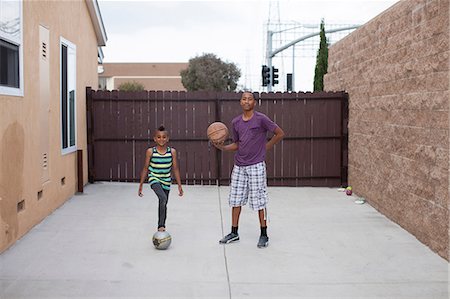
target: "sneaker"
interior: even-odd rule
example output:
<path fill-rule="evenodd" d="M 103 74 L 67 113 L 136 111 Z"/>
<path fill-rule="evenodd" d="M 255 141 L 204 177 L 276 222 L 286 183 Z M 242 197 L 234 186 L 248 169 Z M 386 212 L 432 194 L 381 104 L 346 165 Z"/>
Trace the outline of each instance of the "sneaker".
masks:
<path fill-rule="evenodd" d="M 259 248 L 263 248 L 268 246 L 269 240 L 268 236 L 260 236 L 257 246 Z"/>
<path fill-rule="evenodd" d="M 235 233 L 232 232 L 224 237 L 218 242 L 221 244 L 226 244 L 240 240 L 239 239 L 239 235 Z"/>

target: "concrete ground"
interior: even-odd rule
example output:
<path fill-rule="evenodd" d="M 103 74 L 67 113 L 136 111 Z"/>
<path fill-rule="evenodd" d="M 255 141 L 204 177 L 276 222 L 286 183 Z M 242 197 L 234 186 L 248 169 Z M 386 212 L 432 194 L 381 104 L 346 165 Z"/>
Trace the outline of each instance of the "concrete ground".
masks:
<path fill-rule="evenodd" d="M 269 228 L 270 246 L 264 249 L 256 248 L 259 232 L 257 214 L 247 207 L 243 209 L 239 231 L 241 240 L 233 244 L 219 245 L 218 240 L 230 230 L 230 210 L 227 203 L 228 187 L 204 186 L 185 186 L 185 197 L 179 198 L 174 187 L 170 196 L 167 227 L 173 238 L 171 246 L 166 252 L 153 249 L 151 238 L 156 229 L 157 215 L 157 198 L 147 186 L 142 199 L 137 196 L 138 183 L 98 183 L 86 186 L 84 194 L 73 197 L 0 256 L 0 299 L 25 298 L 395 298 L 418 298 L 423 299 L 448 298 L 448 263 L 400 227 L 379 213 L 368 204 L 358 205 L 354 203 L 355 197 L 350 197 L 334 188 L 308 188 L 270 187 Z"/>

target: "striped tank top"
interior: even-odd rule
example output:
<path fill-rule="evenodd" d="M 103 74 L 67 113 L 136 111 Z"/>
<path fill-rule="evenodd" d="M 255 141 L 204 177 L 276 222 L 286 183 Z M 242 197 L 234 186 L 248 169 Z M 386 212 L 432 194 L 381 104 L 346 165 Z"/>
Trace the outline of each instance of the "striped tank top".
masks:
<path fill-rule="evenodd" d="M 150 161 L 148 169 L 149 171 L 148 177 L 148 181 L 151 185 L 155 183 L 160 183 L 163 189 L 170 190 L 171 180 L 172 158 L 171 148 L 167 147 L 165 154 L 161 154 L 157 151 L 156 147 L 153 147 L 152 155 Z"/>

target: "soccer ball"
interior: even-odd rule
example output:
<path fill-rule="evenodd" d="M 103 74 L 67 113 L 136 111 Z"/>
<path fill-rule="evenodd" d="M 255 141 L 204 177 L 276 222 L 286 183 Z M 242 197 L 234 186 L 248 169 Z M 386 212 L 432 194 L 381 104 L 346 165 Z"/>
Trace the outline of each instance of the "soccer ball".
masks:
<path fill-rule="evenodd" d="M 171 235 L 166 231 L 157 231 L 153 236 L 152 241 L 153 239 L 153 243 L 156 249 L 163 250 L 167 249 L 170 246 L 171 242 Z"/>

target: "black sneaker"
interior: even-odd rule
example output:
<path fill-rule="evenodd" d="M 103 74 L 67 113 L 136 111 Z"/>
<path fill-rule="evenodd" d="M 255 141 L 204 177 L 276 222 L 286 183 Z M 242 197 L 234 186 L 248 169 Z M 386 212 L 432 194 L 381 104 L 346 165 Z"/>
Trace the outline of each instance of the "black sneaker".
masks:
<path fill-rule="evenodd" d="M 221 244 L 226 244 L 240 240 L 239 239 L 239 235 L 235 233 L 231 232 L 231 233 L 222 238 L 219 242 Z"/>
<path fill-rule="evenodd" d="M 268 246 L 269 240 L 268 236 L 260 236 L 257 246 L 259 248 L 263 248 Z"/>

